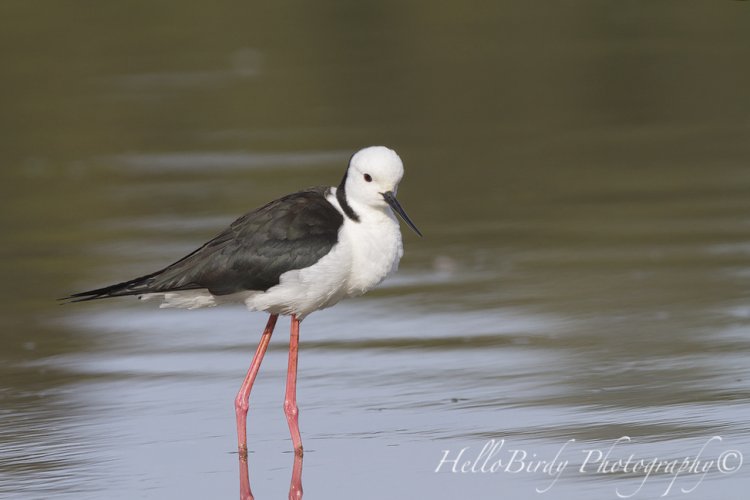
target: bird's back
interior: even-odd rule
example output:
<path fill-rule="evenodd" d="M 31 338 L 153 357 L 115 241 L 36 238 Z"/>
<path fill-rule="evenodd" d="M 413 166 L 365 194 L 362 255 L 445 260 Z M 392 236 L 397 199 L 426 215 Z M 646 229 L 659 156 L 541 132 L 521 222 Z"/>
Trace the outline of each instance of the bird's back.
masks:
<path fill-rule="evenodd" d="M 291 270 L 309 267 L 326 255 L 337 242 L 338 232 L 344 218 L 324 197 L 329 188 L 315 187 L 282 197 L 237 219 L 228 228 L 196 250 L 162 270 L 121 283 L 72 295 L 72 300 L 86 300 L 127 295 L 162 294 L 205 289 L 215 297 L 245 292 L 265 291 L 278 284 L 282 274 Z"/>

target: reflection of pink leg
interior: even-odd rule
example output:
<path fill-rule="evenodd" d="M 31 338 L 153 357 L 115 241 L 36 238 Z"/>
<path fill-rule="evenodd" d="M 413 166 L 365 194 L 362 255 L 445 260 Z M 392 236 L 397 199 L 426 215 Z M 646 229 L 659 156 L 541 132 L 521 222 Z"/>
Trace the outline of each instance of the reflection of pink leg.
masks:
<path fill-rule="evenodd" d="M 301 481 L 302 467 L 303 459 L 302 454 L 295 454 L 292 476 L 289 495 L 289 500 L 302 500 L 302 486 Z"/>
<path fill-rule="evenodd" d="M 240 498 L 243 500 L 253 500 L 253 496 L 250 488 L 248 467 L 247 428 L 247 415 L 249 407 L 249 398 L 251 390 L 272 335 L 278 317 L 275 313 L 270 316 L 246 376 L 235 399 L 235 406 L 237 425 L 240 472 Z"/>
<path fill-rule="evenodd" d="M 298 358 L 299 336 L 299 328 L 300 320 L 294 315 L 292 315 L 290 337 L 289 357 L 287 379 L 284 407 L 284 411 L 286 415 L 294 447 L 295 459 L 289 495 L 289 500 L 297 500 L 302 498 L 302 488 L 301 479 L 303 450 L 298 423 L 298 410 L 296 397 L 297 362 Z"/>

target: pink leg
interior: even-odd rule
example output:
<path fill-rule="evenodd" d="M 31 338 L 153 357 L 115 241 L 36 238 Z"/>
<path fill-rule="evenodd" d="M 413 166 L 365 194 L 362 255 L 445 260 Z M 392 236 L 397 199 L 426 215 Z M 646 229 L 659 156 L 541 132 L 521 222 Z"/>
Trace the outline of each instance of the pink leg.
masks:
<path fill-rule="evenodd" d="M 297 500 L 302 498 L 302 488 L 301 479 L 303 450 L 298 423 L 298 408 L 296 398 L 297 362 L 298 358 L 299 336 L 299 328 L 300 320 L 292 314 L 291 323 L 289 357 L 284 410 L 289 426 L 294 448 L 295 456 L 292 478 L 289 495 L 289 500 Z"/>
<path fill-rule="evenodd" d="M 270 316 L 246 376 L 235 399 L 235 407 L 237 424 L 238 446 L 240 469 L 240 498 L 243 500 L 253 500 L 253 496 L 250 488 L 248 468 L 247 427 L 246 423 L 249 406 L 249 398 L 252 387 L 259 370 L 263 358 L 270 341 L 278 317 L 275 313 Z"/>

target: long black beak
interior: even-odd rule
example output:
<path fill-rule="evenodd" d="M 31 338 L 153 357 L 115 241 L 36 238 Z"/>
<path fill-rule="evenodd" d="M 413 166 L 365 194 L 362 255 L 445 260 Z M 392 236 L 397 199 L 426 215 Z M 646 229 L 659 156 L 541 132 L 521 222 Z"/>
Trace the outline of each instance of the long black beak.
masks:
<path fill-rule="evenodd" d="M 408 216 L 399 203 L 392 192 L 388 191 L 389 192 L 382 193 L 382 195 L 385 200 L 395 213 L 397 213 L 409 227 L 415 231 L 421 238 L 422 234 Z"/>

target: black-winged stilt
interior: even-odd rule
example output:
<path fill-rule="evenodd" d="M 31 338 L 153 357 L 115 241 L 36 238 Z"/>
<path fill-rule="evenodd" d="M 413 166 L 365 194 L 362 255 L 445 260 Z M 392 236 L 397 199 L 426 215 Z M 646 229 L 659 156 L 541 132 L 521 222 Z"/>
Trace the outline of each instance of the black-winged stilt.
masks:
<path fill-rule="evenodd" d="M 251 310 L 269 312 L 270 316 L 247 374 L 235 399 L 241 478 L 241 498 L 252 498 L 247 471 L 247 447 L 246 424 L 250 392 L 279 315 L 291 315 L 290 345 L 284 410 L 289 426 L 296 458 L 289 498 L 301 498 L 301 461 L 303 450 L 299 431 L 296 389 L 299 326 L 302 319 L 314 311 L 332 306 L 342 299 L 361 295 L 376 285 L 397 268 L 403 249 L 399 225 L 394 213 L 399 215 L 417 234 L 421 234 L 397 201 L 395 195 L 403 174 L 403 164 L 396 152 L 381 145 L 362 149 L 351 157 L 346 173 L 338 187 L 315 187 L 282 197 L 239 218 L 220 234 L 190 254 L 159 271 L 117 284 L 71 295 L 67 299 L 81 301 L 120 296 L 135 295 L 142 299 L 162 299 L 161 307 L 195 308 L 213 306 L 225 302 L 243 302 Z"/>

